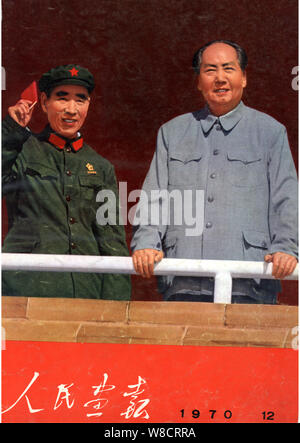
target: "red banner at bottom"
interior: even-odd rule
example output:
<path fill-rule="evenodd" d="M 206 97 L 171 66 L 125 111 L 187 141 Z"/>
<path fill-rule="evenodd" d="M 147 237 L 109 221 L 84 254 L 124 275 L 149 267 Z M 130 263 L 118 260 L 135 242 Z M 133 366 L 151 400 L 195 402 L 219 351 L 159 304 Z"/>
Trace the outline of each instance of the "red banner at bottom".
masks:
<path fill-rule="evenodd" d="M 263 423 L 298 423 L 298 351 L 289 349 L 178 346 L 148 345 L 94 344 L 7 341 L 2 354 L 2 423 L 196 423 Z"/>

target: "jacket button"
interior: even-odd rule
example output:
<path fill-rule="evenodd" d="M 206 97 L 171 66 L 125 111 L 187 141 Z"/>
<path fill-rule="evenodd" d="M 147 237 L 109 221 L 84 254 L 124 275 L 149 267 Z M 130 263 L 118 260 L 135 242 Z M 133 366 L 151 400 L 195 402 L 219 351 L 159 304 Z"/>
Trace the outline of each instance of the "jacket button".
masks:
<path fill-rule="evenodd" d="M 267 244 L 264 240 L 261 244 L 262 247 L 265 248 L 267 247 Z"/>
<path fill-rule="evenodd" d="M 73 224 L 76 222 L 75 218 L 73 217 L 72 216 L 69 220 L 70 223 Z"/>
<path fill-rule="evenodd" d="M 69 202 L 71 199 L 70 195 L 68 195 L 65 197 L 67 199 L 65 200 Z"/>
<path fill-rule="evenodd" d="M 68 146 L 65 148 L 66 152 L 70 153 L 71 151 L 71 147 Z"/>
<path fill-rule="evenodd" d="M 216 179 L 216 173 L 212 173 L 210 176 L 210 178 L 214 179 L 215 177 Z"/>
<path fill-rule="evenodd" d="M 206 228 L 211 228 L 212 227 L 212 223 L 211 222 L 207 222 L 206 224 Z"/>
<path fill-rule="evenodd" d="M 70 176 L 72 175 L 72 172 L 69 170 L 67 170 L 66 173 L 69 177 Z"/>
<path fill-rule="evenodd" d="M 214 197 L 213 196 L 209 196 L 208 198 L 208 202 L 213 202 L 214 201 Z"/>
<path fill-rule="evenodd" d="M 76 249 L 76 244 L 72 242 L 71 245 L 71 249 Z"/>
<path fill-rule="evenodd" d="M 218 150 L 220 149 L 216 149 L 213 151 L 213 155 L 218 155 L 220 151 Z"/>

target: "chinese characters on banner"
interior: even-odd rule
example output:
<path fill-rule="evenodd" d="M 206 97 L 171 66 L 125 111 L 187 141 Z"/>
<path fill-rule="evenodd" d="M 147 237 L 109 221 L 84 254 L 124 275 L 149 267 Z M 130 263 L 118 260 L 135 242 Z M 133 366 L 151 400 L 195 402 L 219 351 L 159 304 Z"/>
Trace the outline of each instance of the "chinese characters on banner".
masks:
<path fill-rule="evenodd" d="M 149 415 L 145 407 L 150 403 L 150 398 L 142 398 L 144 391 L 143 385 L 147 383 L 141 376 L 138 376 L 138 381 L 136 384 L 128 385 L 129 391 L 122 393 L 123 397 L 128 397 L 129 401 L 129 405 L 126 410 L 120 413 L 120 416 L 124 416 L 127 420 L 132 418 L 135 419 L 140 418 L 149 419 Z M 83 408 L 87 408 L 86 417 L 102 417 L 104 408 L 109 404 L 109 396 L 108 391 L 116 389 L 116 385 L 110 385 L 107 383 L 109 377 L 107 373 L 104 373 L 102 382 L 98 385 L 92 386 L 94 399 L 90 400 L 83 404 Z M 62 407 L 70 409 L 74 406 L 75 400 L 75 396 L 72 390 L 74 383 L 69 384 L 59 384 L 57 387 L 57 395 L 53 409 L 55 411 Z M 10 411 L 23 399 L 25 399 L 29 413 L 32 414 L 38 413 L 44 410 L 32 406 L 30 399 L 30 387 L 36 382 L 40 375 L 38 372 L 35 372 L 30 382 L 15 402 L 8 408 L 2 412 L 2 415 Z"/>
<path fill-rule="evenodd" d="M 137 423 L 141 424 L 156 423 L 188 423 L 229 422 L 233 423 L 282 422 L 287 423 L 298 422 L 298 350 L 278 348 L 175 346 L 75 343 L 6 341 L 6 347 L 2 354 L 2 423 Z"/>

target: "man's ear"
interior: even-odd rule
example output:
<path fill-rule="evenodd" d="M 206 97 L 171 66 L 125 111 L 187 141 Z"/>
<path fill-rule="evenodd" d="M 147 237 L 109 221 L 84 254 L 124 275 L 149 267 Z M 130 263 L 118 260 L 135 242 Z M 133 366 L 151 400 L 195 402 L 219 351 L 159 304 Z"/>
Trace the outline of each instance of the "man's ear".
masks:
<path fill-rule="evenodd" d="M 197 89 L 200 91 L 202 91 L 202 88 L 200 75 L 198 75 L 197 82 Z"/>
<path fill-rule="evenodd" d="M 243 88 L 245 88 L 247 84 L 247 75 L 245 70 L 243 73 Z"/>
<path fill-rule="evenodd" d="M 45 92 L 42 92 L 40 97 L 40 101 L 43 112 L 47 114 L 48 110 L 47 112 L 47 104 L 48 98 Z"/>

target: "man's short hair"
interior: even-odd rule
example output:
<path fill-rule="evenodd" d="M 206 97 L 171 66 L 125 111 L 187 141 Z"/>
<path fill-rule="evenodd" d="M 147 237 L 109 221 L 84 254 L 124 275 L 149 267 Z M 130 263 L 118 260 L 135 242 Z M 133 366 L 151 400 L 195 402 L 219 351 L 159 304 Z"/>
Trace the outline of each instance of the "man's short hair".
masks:
<path fill-rule="evenodd" d="M 194 55 L 192 64 L 193 68 L 198 75 L 200 72 L 200 68 L 202 60 L 202 56 L 205 49 L 215 43 L 223 43 L 232 46 L 236 51 L 240 66 L 242 71 L 244 72 L 246 68 L 248 62 L 248 58 L 246 53 L 244 49 L 238 44 L 234 42 L 233 41 L 220 39 L 221 40 L 214 40 L 207 43 L 197 50 L 197 51 Z"/>

